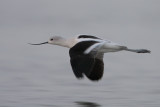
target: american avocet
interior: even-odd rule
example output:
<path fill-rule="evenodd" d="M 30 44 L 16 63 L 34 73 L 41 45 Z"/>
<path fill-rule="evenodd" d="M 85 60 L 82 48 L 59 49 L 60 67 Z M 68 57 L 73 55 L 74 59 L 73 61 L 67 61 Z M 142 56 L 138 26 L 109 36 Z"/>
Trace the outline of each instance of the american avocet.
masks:
<path fill-rule="evenodd" d="M 30 44 L 33 45 L 50 44 L 57 45 L 65 47 L 70 48 L 69 52 L 70 58 L 70 62 L 74 73 L 77 78 L 83 78 L 85 74 L 89 79 L 93 81 L 97 81 L 101 79 L 103 75 L 104 68 L 103 57 L 104 53 L 111 52 L 115 52 L 125 50 L 125 51 L 129 51 L 137 53 L 149 53 L 152 51 L 145 49 L 130 49 L 125 46 L 120 45 L 111 41 L 102 39 L 94 36 L 88 35 L 82 35 L 68 39 L 62 38 L 64 37 L 56 36 L 52 37 L 46 42 L 41 43 L 37 44 Z"/>

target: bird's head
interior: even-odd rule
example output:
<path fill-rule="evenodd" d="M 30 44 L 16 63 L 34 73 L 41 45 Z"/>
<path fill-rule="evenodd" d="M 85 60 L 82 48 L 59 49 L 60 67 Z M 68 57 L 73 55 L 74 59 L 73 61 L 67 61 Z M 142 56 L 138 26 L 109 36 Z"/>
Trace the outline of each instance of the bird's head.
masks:
<path fill-rule="evenodd" d="M 58 45 L 62 42 L 63 38 L 59 36 L 55 36 L 51 37 L 47 42 L 38 43 L 36 44 L 28 43 L 32 45 L 36 45 L 49 44 Z"/>

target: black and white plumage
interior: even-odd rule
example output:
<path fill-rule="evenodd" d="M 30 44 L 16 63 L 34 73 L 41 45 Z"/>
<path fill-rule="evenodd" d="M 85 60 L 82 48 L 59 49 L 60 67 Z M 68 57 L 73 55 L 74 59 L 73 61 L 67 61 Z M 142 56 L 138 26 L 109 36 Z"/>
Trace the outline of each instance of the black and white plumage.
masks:
<path fill-rule="evenodd" d="M 115 43 L 111 41 L 102 39 L 95 36 L 87 35 L 81 35 L 79 36 L 67 39 L 63 38 L 59 36 L 55 36 L 49 39 L 49 41 L 47 42 L 36 44 L 30 44 L 33 45 L 49 44 L 58 45 L 70 48 L 69 52 L 70 58 L 70 62 L 74 73 L 77 78 L 83 78 L 84 76 L 84 75 L 89 79 L 93 81 L 97 81 L 101 79 L 103 75 L 104 68 L 103 57 L 104 53 L 111 52 L 115 52 L 124 50 L 139 53 L 150 53 L 150 51 L 146 49 L 130 49 L 125 46 Z"/>

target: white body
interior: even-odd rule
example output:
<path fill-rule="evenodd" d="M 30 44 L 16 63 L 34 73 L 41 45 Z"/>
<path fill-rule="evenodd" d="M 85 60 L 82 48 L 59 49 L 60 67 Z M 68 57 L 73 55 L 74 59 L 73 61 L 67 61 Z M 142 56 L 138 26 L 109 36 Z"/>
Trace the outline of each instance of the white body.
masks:
<path fill-rule="evenodd" d="M 123 50 L 127 48 L 126 46 L 123 46 L 117 43 L 111 42 L 113 41 L 106 40 L 96 39 L 98 40 L 93 39 L 89 39 L 83 38 L 85 39 L 76 39 L 72 40 L 77 42 L 73 44 L 73 47 L 76 43 L 84 41 L 91 41 L 91 40 L 99 42 L 100 43 L 97 43 L 94 45 L 88 48 L 85 52 L 87 54 L 94 49 L 96 49 L 96 51 L 103 53 L 111 52 L 115 52 Z"/>

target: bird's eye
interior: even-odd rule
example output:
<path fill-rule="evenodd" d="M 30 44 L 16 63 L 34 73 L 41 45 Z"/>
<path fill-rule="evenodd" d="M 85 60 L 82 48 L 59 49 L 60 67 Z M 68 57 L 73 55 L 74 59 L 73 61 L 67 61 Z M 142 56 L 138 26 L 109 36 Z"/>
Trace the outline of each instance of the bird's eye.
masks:
<path fill-rule="evenodd" d="M 53 38 L 51 38 L 50 41 L 53 41 Z"/>

